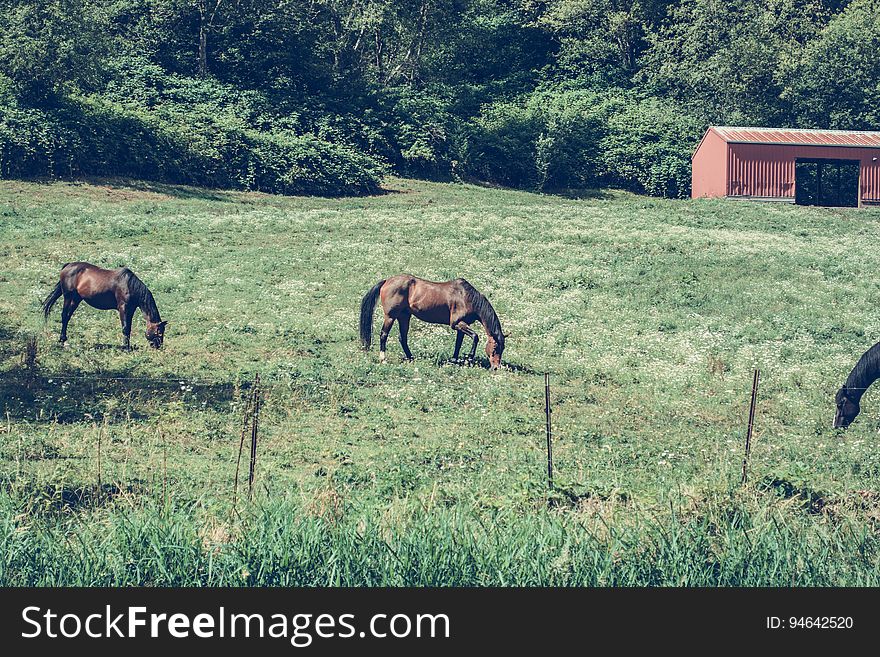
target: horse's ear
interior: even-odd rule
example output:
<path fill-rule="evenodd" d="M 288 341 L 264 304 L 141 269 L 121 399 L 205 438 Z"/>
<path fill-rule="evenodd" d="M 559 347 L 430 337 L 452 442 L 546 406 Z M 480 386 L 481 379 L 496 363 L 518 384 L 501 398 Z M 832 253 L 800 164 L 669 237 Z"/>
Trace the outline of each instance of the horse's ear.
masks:
<path fill-rule="evenodd" d="M 168 321 L 162 321 L 160 322 L 159 322 L 158 326 L 164 329 L 164 328 L 168 323 Z"/>

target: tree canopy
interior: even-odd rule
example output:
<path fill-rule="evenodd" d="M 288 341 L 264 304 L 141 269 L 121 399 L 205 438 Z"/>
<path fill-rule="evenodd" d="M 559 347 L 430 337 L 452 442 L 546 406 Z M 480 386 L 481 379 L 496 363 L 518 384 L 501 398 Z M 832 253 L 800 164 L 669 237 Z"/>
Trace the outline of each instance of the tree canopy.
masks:
<path fill-rule="evenodd" d="M 194 0 L 0 0 L 0 176 L 114 172 L 295 192 L 300 187 L 277 181 L 324 176 L 328 192 L 333 188 L 322 157 L 346 158 L 346 173 L 367 184 L 339 184 L 337 192 L 370 191 L 384 171 L 431 177 L 463 176 L 536 189 L 611 184 L 660 195 L 686 195 L 690 151 L 708 123 L 868 129 L 880 128 L 880 6 L 873 0 Z M 247 149 L 254 157 L 230 164 L 223 143 Z M 166 157 L 140 151 L 148 143 L 164 145 Z M 103 139 L 122 139 L 125 147 L 105 145 Z"/>

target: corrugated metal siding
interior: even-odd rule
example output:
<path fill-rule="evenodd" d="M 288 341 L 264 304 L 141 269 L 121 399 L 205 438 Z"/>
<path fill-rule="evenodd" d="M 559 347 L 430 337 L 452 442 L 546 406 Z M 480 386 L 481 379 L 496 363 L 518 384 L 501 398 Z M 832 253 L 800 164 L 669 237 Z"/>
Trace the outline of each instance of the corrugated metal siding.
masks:
<path fill-rule="evenodd" d="M 781 198 L 795 198 L 795 160 L 799 158 L 814 158 L 860 160 L 860 199 L 864 201 L 880 201 L 880 149 L 812 146 L 778 145 L 731 143 L 728 148 L 727 164 L 728 176 L 727 195 Z"/>
<path fill-rule="evenodd" d="M 871 151 L 875 154 L 870 158 L 863 158 L 860 169 L 860 197 L 862 201 L 880 202 L 880 152 Z"/>
<path fill-rule="evenodd" d="M 712 126 L 708 130 L 713 131 L 726 141 L 730 143 L 739 143 L 817 146 L 839 146 L 880 148 L 880 132 L 872 131 L 807 130 L 802 129 L 716 126 Z"/>
<path fill-rule="evenodd" d="M 731 196 L 749 196 L 787 198 L 794 197 L 794 159 L 782 149 L 770 146 L 732 145 L 728 149 L 728 187 L 727 194 Z"/>

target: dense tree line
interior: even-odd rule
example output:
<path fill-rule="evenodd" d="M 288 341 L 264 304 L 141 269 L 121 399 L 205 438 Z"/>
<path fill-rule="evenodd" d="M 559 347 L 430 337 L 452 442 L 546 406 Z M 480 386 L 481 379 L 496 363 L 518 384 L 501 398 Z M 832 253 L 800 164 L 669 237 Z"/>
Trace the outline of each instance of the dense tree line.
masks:
<path fill-rule="evenodd" d="M 373 192 L 387 170 L 415 176 L 470 178 L 534 189 L 613 185 L 659 195 L 680 196 L 688 194 L 690 152 L 709 123 L 868 129 L 880 128 L 880 4 L 875 0 L 137 0 L 0 0 L 0 175 L 122 175 L 289 193 L 352 194 Z"/>

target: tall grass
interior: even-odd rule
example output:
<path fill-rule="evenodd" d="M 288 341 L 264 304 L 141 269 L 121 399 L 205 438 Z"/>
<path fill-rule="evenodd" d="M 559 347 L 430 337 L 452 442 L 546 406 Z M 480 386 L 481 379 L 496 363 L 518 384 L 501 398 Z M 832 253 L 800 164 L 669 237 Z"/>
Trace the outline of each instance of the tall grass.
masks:
<path fill-rule="evenodd" d="M 849 516 L 823 522 L 805 517 L 793 517 L 773 503 L 758 504 L 736 495 L 704 502 L 698 513 L 671 510 L 660 516 L 644 513 L 606 521 L 559 511 L 536 511 L 527 517 L 504 511 L 487 514 L 472 510 L 407 508 L 392 526 L 371 511 L 353 510 L 342 517 L 322 516 L 289 500 L 263 504 L 232 523 L 204 517 L 194 503 L 166 506 L 151 498 L 118 504 L 101 512 L 41 516 L 23 515 L 9 497 L 0 498 L 0 585 L 7 586 L 511 586 L 875 586 L 880 584 L 880 540 L 875 533 Z"/>

